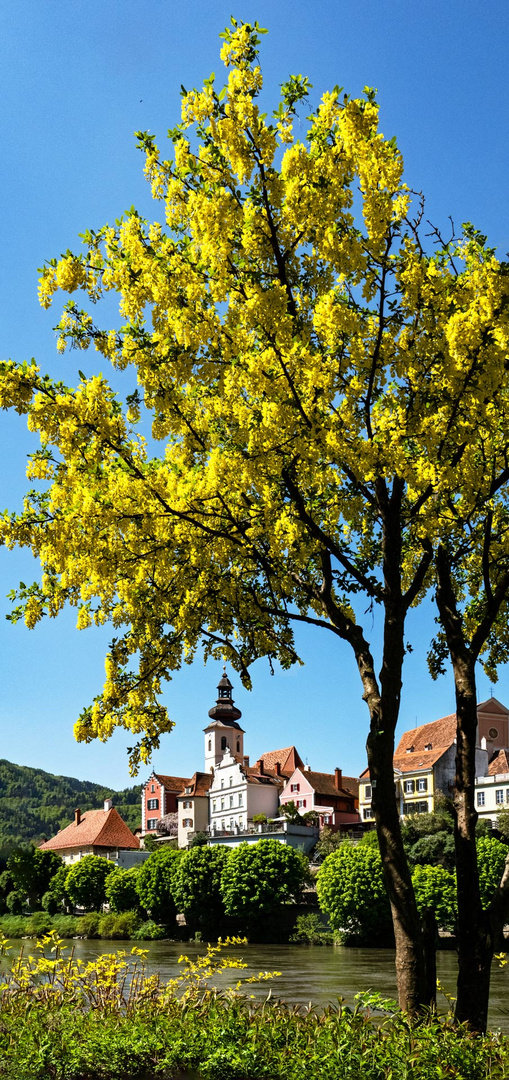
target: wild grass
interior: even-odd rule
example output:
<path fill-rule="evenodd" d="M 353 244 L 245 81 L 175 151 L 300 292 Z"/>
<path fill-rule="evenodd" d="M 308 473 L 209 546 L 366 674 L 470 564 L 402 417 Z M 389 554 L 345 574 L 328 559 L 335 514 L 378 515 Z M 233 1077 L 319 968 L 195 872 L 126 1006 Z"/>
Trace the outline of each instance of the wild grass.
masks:
<path fill-rule="evenodd" d="M 34 950 L 14 958 L 0 986 L 0 1077 L 4 1080 L 144 1080 L 170 1080 L 182 1072 L 204 1080 L 327 1080 L 507 1080 L 509 1073 L 509 1041 L 498 1036 L 476 1037 L 447 1017 L 428 1017 L 415 1025 L 393 1005 L 365 997 L 352 1009 L 341 1003 L 320 1013 L 288 1006 L 269 997 L 260 1003 L 249 996 L 249 983 L 239 981 L 235 990 L 219 991 L 210 988 L 221 972 L 233 967 L 242 969 L 242 960 L 225 956 L 221 945 L 212 947 L 194 962 L 182 957 L 182 973 L 167 985 L 145 971 L 145 952 L 138 948 L 104 956 L 91 963 L 79 962 L 54 934 L 45 936 Z"/>

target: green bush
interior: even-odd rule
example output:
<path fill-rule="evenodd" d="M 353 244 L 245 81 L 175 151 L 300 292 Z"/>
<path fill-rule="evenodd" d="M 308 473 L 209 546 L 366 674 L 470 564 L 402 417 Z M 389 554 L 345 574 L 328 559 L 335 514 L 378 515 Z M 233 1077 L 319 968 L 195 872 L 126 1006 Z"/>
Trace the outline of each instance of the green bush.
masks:
<path fill-rule="evenodd" d="M 115 913 L 131 912 L 139 908 L 139 898 L 136 889 L 136 883 L 138 872 L 138 866 L 127 870 L 118 866 L 109 876 L 106 881 L 105 892 L 111 911 Z"/>
<path fill-rule="evenodd" d="M 309 872 L 308 860 L 302 854 L 276 840 L 264 839 L 252 844 L 242 843 L 231 852 L 222 873 L 221 888 L 226 914 L 242 919 L 245 928 L 258 925 L 282 905 L 297 900 Z"/>
<path fill-rule="evenodd" d="M 5 901 L 7 910 L 13 915 L 21 914 L 25 908 L 26 900 L 24 893 L 13 889 L 7 896 Z"/>
<path fill-rule="evenodd" d="M 41 936 L 48 933 L 52 928 L 52 919 L 46 912 L 38 912 L 33 914 L 25 920 L 27 929 L 26 932 L 29 936 Z"/>
<path fill-rule="evenodd" d="M 78 935 L 93 939 L 100 937 L 100 923 L 101 915 L 97 912 L 91 912 L 78 918 L 77 921 L 77 929 Z"/>
<path fill-rule="evenodd" d="M 346 839 L 338 849 L 326 857 L 317 875 L 317 893 L 321 909 L 327 914 L 332 929 L 338 932 L 343 941 L 355 941 L 372 944 L 387 944 L 392 938 L 392 921 L 383 876 L 382 865 L 378 847 L 362 843 L 355 845 Z"/>
<path fill-rule="evenodd" d="M 329 945 L 333 943 L 333 935 L 328 927 L 325 926 L 319 914 L 312 912 L 298 916 L 296 922 L 294 932 L 289 938 L 290 942 L 294 943 L 314 945 Z"/>
<path fill-rule="evenodd" d="M 26 936 L 26 920 L 23 916 L 9 915 L 5 915 L 0 918 L 0 931 L 8 938 L 14 939 Z"/>
<path fill-rule="evenodd" d="M 56 914 L 61 909 L 61 905 L 54 895 L 51 891 L 46 891 L 42 897 L 41 903 L 42 909 L 52 916 Z"/>
<path fill-rule="evenodd" d="M 434 912 L 438 927 L 445 930 L 454 931 L 457 917 L 456 884 L 455 875 L 440 865 L 417 865 L 412 872 L 412 879 L 418 910 L 421 915 L 426 909 L 430 909 Z"/>
<path fill-rule="evenodd" d="M 201 930 L 205 935 L 216 936 L 221 933 L 221 924 L 224 919 L 224 904 L 221 892 L 221 877 L 230 856 L 228 849 L 221 845 L 194 847 L 183 854 L 173 879 L 172 892 L 176 910 L 184 913 L 187 923 Z"/>
<path fill-rule="evenodd" d="M 478 839 L 476 843 L 482 905 L 486 908 L 489 904 L 495 890 L 500 882 L 508 853 L 508 846 L 494 837 L 485 836 Z"/>
<path fill-rule="evenodd" d="M 162 940 L 167 936 L 167 932 L 166 928 L 157 924 L 153 920 L 149 920 L 142 923 L 132 935 L 133 940 Z"/>
<path fill-rule="evenodd" d="M 91 854 L 83 857 L 69 869 L 65 879 L 65 889 L 72 903 L 84 908 L 88 911 L 97 911 L 106 900 L 105 890 L 107 878 L 116 868 L 114 863 L 100 856 Z"/>
<path fill-rule="evenodd" d="M 128 911 L 117 914 L 113 913 L 101 915 L 99 921 L 99 937 L 106 939 L 122 939 L 127 940 L 131 939 L 138 928 L 140 924 L 140 918 L 137 912 L 133 911 Z"/>
<path fill-rule="evenodd" d="M 176 912 L 173 897 L 173 882 L 179 866 L 180 861 L 184 853 L 174 848 L 164 847 L 153 852 L 140 868 L 136 880 L 136 891 L 141 905 L 154 921 L 169 924 L 174 923 Z"/>
<path fill-rule="evenodd" d="M 76 917 L 69 915 L 55 915 L 52 920 L 52 924 L 53 928 L 60 938 L 69 939 L 78 935 L 78 927 L 79 921 Z"/>

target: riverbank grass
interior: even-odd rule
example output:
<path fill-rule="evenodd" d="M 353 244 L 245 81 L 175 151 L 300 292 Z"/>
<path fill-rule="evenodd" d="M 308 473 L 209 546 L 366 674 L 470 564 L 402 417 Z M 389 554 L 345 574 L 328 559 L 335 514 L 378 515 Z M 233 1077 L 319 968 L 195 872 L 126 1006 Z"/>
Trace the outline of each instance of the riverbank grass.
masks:
<path fill-rule="evenodd" d="M 55 935 L 47 935 L 28 956 L 23 953 L 12 961 L 0 987 L 0 1076 L 6 1080 L 171 1080 L 181 1073 L 204 1080 L 302 1080 L 302 1075 L 318 1080 L 506 1080 L 509 1073 L 509 1041 L 495 1036 L 475 1037 L 446 1018 L 431 1018 L 415 1026 L 389 1004 L 376 999 L 377 1015 L 362 1001 L 353 1010 L 340 1004 L 319 1014 L 312 1010 L 304 1012 L 271 999 L 256 1001 L 249 996 L 251 980 L 242 981 L 242 960 L 224 954 L 222 945 L 212 946 L 194 962 L 182 957 L 182 973 L 164 986 L 157 975 L 147 976 L 143 949 L 101 956 L 91 964 L 79 960 L 63 948 Z M 240 969 L 236 991 L 216 991 L 209 987 L 228 968 Z M 268 979 L 273 973 L 261 973 L 255 979 Z M 226 943 L 233 948 L 243 943 L 238 940 Z"/>

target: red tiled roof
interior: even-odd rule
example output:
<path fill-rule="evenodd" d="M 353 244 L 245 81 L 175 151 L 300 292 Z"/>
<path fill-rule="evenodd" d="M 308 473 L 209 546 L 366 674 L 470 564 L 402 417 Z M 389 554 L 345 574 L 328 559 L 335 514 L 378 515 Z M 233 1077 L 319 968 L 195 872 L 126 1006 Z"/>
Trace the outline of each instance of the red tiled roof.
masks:
<path fill-rule="evenodd" d="M 114 807 L 106 811 L 101 809 L 87 811 L 82 814 L 78 825 L 75 820 L 62 830 L 58 832 L 56 836 L 40 845 L 40 849 L 57 851 L 66 849 L 92 846 L 108 848 L 139 849 L 139 840 L 132 832 Z"/>
<path fill-rule="evenodd" d="M 505 749 L 501 749 L 496 755 L 489 764 L 488 769 L 488 775 L 492 775 L 505 774 L 509 773 L 509 761 L 507 753 Z"/>
<path fill-rule="evenodd" d="M 272 771 L 267 770 L 265 766 L 265 760 L 264 758 L 263 774 L 260 770 L 260 762 L 257 762 L 252 766 L 243 767 L 243 771 L 249 783 L 264 785 L 273 785 L 283 787 L 286 779 L 283 775 L 279 777 Z"/>
<path fill-rule="evenodd" d="M 180 793 L 179 798 L 193 796 L 202 796 L 207 794 L 211 785 L 213 778 L 212 774 L 210 773 L 195 772 L 192 778 L 185 782 L 185 789 Z M 186 788 L 192 788 L 188 793 Z"/>
<path fill-rule="evenodd" d="M 355 798 L 359 798 L 359 779 L 342 775 L 342 787 L 346 790 L 353 794 Z"/>
<path fill-rule="evenodd" d="M 280 765 L 281 774 L 289 776 L 294 772 L 296 768 L 302 768 L 304 764 L 294 745 L 289 747 L 261 754 L 259 760 L 263 760 L 264 768 L 268 771 L 275 771 L 275 767 L 277 763 Z"/>
<path fill-rule="evenodd" d="M 352 792 L 347 790 L 342 785 L 339 789 L 335 784 L 335 774 L 328 774 L 320 772 L 316 772 L 306 769 L 302 773 L 304 778 L 308 781 L 316 794 L 331 796 L 346 795 L 352 796 Z"/>
<path fill-rule="evenodd" d="M 415 752 L 424 750 L 430 744 L 433 751 L 439 748 L 445 749 L 452 745 L 456 736 L 457 717 L 454 713 L 430 723 L 419 726 L 404 733 L 395 751 L 395 759 L 403 756 L 411 746 Z"/>
<path fill-rule="evenodd" d="M 153 774 L 159 782 L 163 784 L 164 788 L 171 793 L 180 793 L 184 787 L 189 785 L 190 781 L 188 778 L 173 776 L 169 776 L 161 774 L 154 774 Z"/>

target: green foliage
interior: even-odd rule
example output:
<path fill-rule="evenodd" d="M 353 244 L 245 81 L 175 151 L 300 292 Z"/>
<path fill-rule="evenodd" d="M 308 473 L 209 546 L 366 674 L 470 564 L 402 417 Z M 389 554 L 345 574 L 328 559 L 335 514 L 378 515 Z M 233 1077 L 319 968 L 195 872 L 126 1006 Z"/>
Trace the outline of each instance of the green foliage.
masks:
<path fill-rule="evenodd" d="M 263 813 L 259 813 L 253 816 L 253 824 L 266 824 L 268 819 L 267 818 L 267 814 Z"/>
<path fill-rule="evenodd" d="M 285 817 L 289 823 L 302 823 L 301 815 L 294 801 L 290 800 L 289 802 L 280 806 L 279 809 L 281 816 Z"/>
<path fill-rule="evenodd" d="M 455 852 L 454 837 L 452 832 L 439 831 L 432 834 L 421 836 L 413 845 L 406 847 L 408 860 L 411 866 L 424 865 L 440 866 L 446 870 L 453 871 L 455 864 Z"/>
<path fill-rule="evenodd" d="M 174 880 L 183 852 L 171 847 L 165 846 L 152 853 L 139 869 L 136 881 L 136 889 L 140 904 L 151 916 L 156 921 L 168 924 L 174 921 L 176 913 L 173 897 Z"/>
<path fill-rule="evenodd" d="M 60 938 L 72 938 L 78 934 L 78 929 L 79 921 L 76 917 L 69 915 L 57 915 L 52 918 L 52 928 L 57 933 Z"/>
<path fill-rule="evenodd" d="M 75 807 L 79 806 L 84 811 L 101 807 L 106 798 L 112 798 L 115 807 L 131 829 L 141 826 L 141 785 L 116 792 L 97 784 L 68 777 L 55 776 L 42 770 L 16 765 L 0 759 L 0 849 L 7 853 L 22 844 L 31 843 L 37 844 L 54 835 L 73 819 Z"/>
<path fill-rule="evenodd" d="M 413 871 L 412 878 L 417 905 L 420 915 L 428 908 L 434 912 L 438 927 L 445 930 L 454 931 L 457 917 L 456 886 L 455 874 L 447 870 L 441 865 L 417 865 Z"/>
<path fill-rule="evenodd" d="M 7 871 L 11 878 L 15 890 L 23 895 L 30 907 L 38 906 L 43 895 L 48 889 L 52 878 L 62 865 L 61 858 L 51 851 L 43 851 L 31 845 L 24 848 L 19 848 L 12 852 L 7 861 Z"/>
<path fill-rule="evenodd" d="M 332 928 L 339 933 L 343 941 L 356 940 L 373 944 L 390 940 L 392 924 L 389 904 L 384 884 L 381 859 L 378 848 L 367 844 L 354 845 L 351 841 L 345 840 L 340 847 L 326 858 L 317 875 L 317 892 L 321 908 L 327 914 Z"/>
<path fill-rule="evenodd" d="M 190 848 L 207 846 L 208 842 L 208 835 L 203 832 L 196 832 L 193 836 L 190 842 L 189 846 Z"/>
<path fill-rule="evenodd" d="M 323 826 L 320 832 L 319 839 L 315 847 L 314 856 L 315 861 L 322 862 L 325 858 L 339 847 L 343 839 L 339 832 L 334 832 L 327 826 Z"/>
<path fill-rule="evenodd" d="M 127 870 L 119 867 L 114 870 L 109 876 L 106 882 L 105 890 L 106 898 L 109 904 L 111 911 L 115 913 L 135 911 L 139 906 L 139 898 L 136 889 L 136 883 L 138 872 L 138 867 Z"/>
<path fill-rule="evenodd" d="M 497 820 L 497 830 L 501 837 L 505 842 L 509 842 L 509 809 L 507 808 L 500 811 Z"/>
<path fill-rule="evenodd" d="M 481 900 L 484 907 L 488 906 L 495 890 L 500 883 L 506 859 L 509 853 L 507 845 L 493 837 L 482 837 L 476 842 Z"/>
<path fill-rule="evenodd" d="M 99 912 L 89 912 L 89 913 L 79 918 L 77 922 L 78 935 L 92 939 L 100 938 L 100 919 L 101 917 Z"/>
<path fill-rule="evenodd" d="M 294 933 L 291 935 L 289 940 L 293 943 L 315 945 L 330 945 L 333 941 L 333 936 L 329 928 L 325 926 L 322 919 L 319 914 L 314 913 L 304 914 L 297 917 Z"/>
<path fill-rule="evenodd" d="M 147 920 L 140 925 L 135 931 L 132 936 L 133 940 L 161 940 L 165 938 L 167 933 L 165 928 L 157 924 L 152 920 Z"/>
<path fill-rule="evenodd" d="M 51 879 L 48 891 L 53 896 L 57 903 L 61 906 L 68 903 L 70 899 L 67 892 L 66 884 L 67 876 L 69 869 L 68 865 L 62 863 L 56 873 Z"/>
<path fill-rule="evenodd" d="M 20 914 L 24 909 L 26 905 L 26 899 L 24 893 L 17 890 L 12 890 L 7 896 L 5 901 L 7 910 L 12 914 Z"/>
<path fill-rule="evenodd" d="M 226 914 L 240 917 L 249 924 L 258 924 L 282 904 L 297 900 L 308 874 L 308 863 L 306 858 L 292 848 L 272 839 L 263 839 L 254 844 L 244 843 L 233 849 L 223 871 L 221 887 Z"/>
<path fill-rule="evenodd" d="M 215 933 L 216 938 L 221 929 L 221 923 L 224 918 L 224 906 L 221 890 L 221 877 L 230 856 L 229 851 L 222 845 L 193 848 L 183 854 L 173 880 L 172 893 L 177 912 L 184 912 L 187 921 L 206 934 Z"/>
<path fill-rule="evenodd" d="M 51 891 L 47 891 L 41 898 L 41 905 L 44 911 L 46 911 L 50 916 L 57 914 L 60 909 L 60 904 Z"/>
<path fill-rule="evenodd" d="M 140 918 L 138 912 L 134 911 L 123 911 L 122 913 L 116 914 L 112 913 L 108 914 L 101 914 L 98 927 L 100 938 L 113 940 L 118 939 L 128 940 L 134 937 L 140 926 Z"/>
<path fill-rule="evenodd" d="M 26 926 L 27 920 L 21 916 L 13 915 L 5 915 L 0 918 L 0 932 L 6 937 L 11 939 L 22 938 L 26 932 Z"/>
<path fill-rule="evenodd" d="M 84 908 L 89 911 L 96 910 L 106 901 L 105 889 L 107 877 L 115 870 L 114 863 L 99 856 L 90 854 L 83 857 L 68 870 L 65 883 L 65 887 L 72 903 Z"/>
<path fill-rule="evenodd" d="M 36 912 L 26 919 L 26 928 L 25 932 L 27 936 L 34 937 L 39 937 L 51 931 L 52 927 L 52 920 L 50 915 L 45 912 Z"/>
<path fill-rule="evenodd" d="M 1 1067 L 6 1079 L 27 1080 L 86 1078 L 90 1080 L 124 1080 L 128 1077 L 156 1077 L 194 1076 L 198 1080 L 302 1080 L 302 1076 L 320 1080 L 504 1080 L 509 1074 L 509 1040 L 499 1036 L 476 1036 L 446 1018 L 428 1017 L 414 1023 L 378 994 L 360 994 L 354 1010 L 342 1005 L 302 1012 L 275 1000 L 254 1001 L 239 995 L 204 994 L 203 985 L 191 967 L 170 989 L 145 979 L 141 959 L 124 955 L 102 958 L 79 974 L 66 957 L 57 957 L 59 978 L 51 991 L 37 972 L 25 987 L 4 985 L 1 994 Z M 385 1012 L 383 1024 L 372 1012 Z M 76 994 L 76 976 L 81 990 Z"/>

